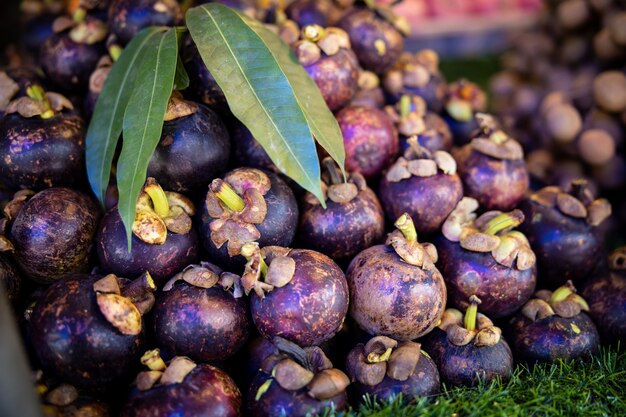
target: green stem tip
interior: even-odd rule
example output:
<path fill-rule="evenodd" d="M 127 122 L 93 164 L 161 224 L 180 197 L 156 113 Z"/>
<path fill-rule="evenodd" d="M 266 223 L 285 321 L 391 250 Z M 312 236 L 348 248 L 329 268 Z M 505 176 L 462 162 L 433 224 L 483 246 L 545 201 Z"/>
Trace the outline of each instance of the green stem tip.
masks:
<path fill-rule="evenodd" d="M 45 120 L 54 116 L 54 111 L 48 98 L 46 95 L 45 90 L 39 85 L 35 84 L 28 87 L 26 91 L 27 96 L 32 99 L 44 105 L 45 111 L 39 116 Z"/>
<path fill-rule="evenodd" d="M 250 243 L 247 243 L 242 246 L 240 253 L 248 260 L 258 251 L 258 247 L 254 244 Z M 259 261 L 260 274 L 264 277 L 267 273 L 268 266 L 262 256 L 259 256 L 260 262 Z"/>
<path fill-rule="evenodd" d="M 490 220 L 486 225 L 484 233 L 492 235 L 496 235 L 500 231 L 510 228 L 514 228 L 522 223 L 524 219 L 524 215 L 521 211 L 517 209 L 509 213 L 503 213 Z"/>
<path fill-rule="evenodd" d="M 220 179 L 214 179 L 210 185 L 210 190 L 232 211 L 237 212 L 241 212 L 245 207 L 245 203 L 243 199 L 239 196 L 229 184 L 224 181 Z"/>
<path fill-rule="evenodd" d="M 153 204 L 154 210 L 159 217 L 164 218 L 168 216 L 170 210 L 169 205 L 166 194 L 161 187 L 154 178 L 148 178 L 144 190 L 150 197 Z"/>
<path fill-rule="evenodd" d="M 115 62 L 119 59 L 119 58 L 123 50 L 124 49 L 120 46 L 116 44 L 109 46 L 109 54 L 114 63 Z"/>
<path fill-rule="evenodd" d="M 402 118 L 406 117 L 410 114 L 411 110 L 411 98 L 410 96 L 405 94 L 401 96 L 399 105 L 400 107 L 400 114 Z"/>
<path fill-rule="evenodd" d="M 477 318 L 478 306 L 481 302 L 481 301 L 476 295 L 472 295 L 469 300 L 470 301 L 470 305 L 466 310 L 464 318 L 464 327 L 469 331 L 474 331 L 476 328 L 476 322 Z"/>
<path fill-rule="evenodd" d="M 401 231 L 405 238 L 410 242 L 417 242 L 417 233 L 413 221 L 411 217 L 408 213 L 404 213 L 397 219 L 394 225 L 397 229 Z"/>

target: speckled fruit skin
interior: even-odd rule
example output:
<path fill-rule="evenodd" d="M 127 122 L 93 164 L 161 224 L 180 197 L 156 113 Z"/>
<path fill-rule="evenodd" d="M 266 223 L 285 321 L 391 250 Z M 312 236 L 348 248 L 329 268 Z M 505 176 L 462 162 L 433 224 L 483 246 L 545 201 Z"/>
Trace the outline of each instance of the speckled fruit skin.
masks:
<path fill-rule="evenodd" d="M 603 235 L 599 228 L 588 225 L 585 219 L 575 219 L 562 214 L 558 209 L 545 207 L 527 198 L 522 201 L 519 207 L 525 215 L 525 221 L 518 227 L 526 236 L 537 258 L 539 284 L 548 288 L 556 288 L 569 280 L 575 283 L 583 281 L 587 279 L 599 260 L 604 258 Z"/>
<path fill-rule="evenodd" d="M 306 388 L 295 391 L 288 391 L 284 389 L 277 383 L 274 380 L 265 394 L 256 402 L 255 397 L 260 386 L 271 376 L 261 370 L 254 379 L 248 391 L 246 402 L 247 409 L 250 416 L 261 417 L 274 417 L 279 416 L 302 417 L 322 414 L 325 409 L 332 407 L 337 411 L 341 411 L 348 408 L 348 401 L 346 391 L 340 394 L 327 400 L 318 400 L 313 398 L 308 395 Z"/>
<path fill-rule="evenodd" d="M 325 27 L 332 26 L 335 22 L 334 16 L 338 11 L 332 0 L 295 0 L 284 10 L 289 18 L 297 23 L 299 27 L 303 28 L 304 26 L 316 24 Z"/>
<path fill-rule="evenodd" d="M 428 352 L 438 367 L 442 382 L 456 386 L 462 385 L 469 386 L 475 385 L 480 379 L 489 382 L 499 376 L 504 382 L 509 381 L 513 366 L 513 356 L 509 346 L 503 336 L 496 345 L 478 347 L 472 342 L 463 346 L 456 346 L 450 342 L 446 333 L 440 329 L 436 329 L 423 340 L 422 347 Z"/>
<path fill-rule="evenodd" d="M 69 277 L 50 286 L 38 300 L 31 317 L 29 325 L 29 332 L 34 350 L 45 369 L 61 380 L 78 386 L 93 387 L 102 387 L 107 384 L 126 379 L 133 368 L 138 364 L 144 337 L 142 332 L 139 336 L 124 335 L 108 322 L 100 311 L 96 299 L 96 294 L 93 290 L 93 284 L 100 276 L 79 275 Z"/>
<path fill-rule="evenodd" d="M 190 79 L 190 86 L 186 92 L 190 94 L 193 98 L 207 105 L 217 112 L 221 115 L 230 115 L 230 111 L 224 94 L 202 60 L 195 44 L 189 38 L 186 43 L 183 55 L 183 62 Z"/>
<path fill-rule="evenodd" d="M 178 23 L 180 10 L 176 1 L 150 0 L 113 0 L 109 6 L 108 21 L 109 28 L 112 34 L 116 35 L 118 41 L 125 45 L 142 29 L 151 26 L 173 26 Z M 167 7 L 160 11 L 155 10 L 155 6 L 158 2 L 164 6 L 167 2 Z"/>
<path fill-rule="evenodd" d="M 361 173 L 367 179 L 371 179 L 379 175 L 392 161 L 398 152 L 399 142 L 396 130 L 388 116 L 380 110 L 371 107 L 359 106 L 348 106 L 341 110 L 336 116 L 343 135 L 346 154 L 345 166 L 348 171 Z"/>
<path fill-rule="evenodd" d="M 88 196 L 77 191 L 65 188 L 51 188 L 38 193 L 25 203 L 12 224 L 9 238 L 15 247 L 14 258 L 24 276 L 43 284 L 49 284 L 67 275 L 88 272 L 90 265 L 89 260 L 100 214 L 97 204 Z"/>
<path fill-rule="evenodd" d="M 197 232 L 193 229 L 187 234 L 177 234 L 168 232 L 165 243 L 161 245 L 154 245 L 143 242 L 133 234 L 132 239 L 132 250 L 128 253 L 126 232 L 116 207 L 107 212 L 101 222 L 96 238 L 97 251 L 101 266 L 104 270 L 122 277 L 132 278 L 137 277 L 147 270 L 160 288 L 167 280 L 185 267 L 198 261 L 199 243 Z"/>
<path fill-rule="evenodd" d="M 384 213 L 377 197 L 371 189 L 367 188 L 359 193 L 353 200 L 345 204 L 340 204 L 327 199 L 325 210 L 320 204 L 311 204 L 303 199 L 301 207 L 300 223 L 297 236 L 299 243 L 305 247 L 321 252 L 337 261 L 350 259 L 361 251 L 380 241 L 384 233 Z"/>
<path fill-rule="evenodd" d="M 331 110 L 335 111 L 346 105 L 355 95 L 358 88 L 358 84 L 359 68 L 357 58 L 351 50 L 341 49 L 333 56 L 323 56 L 316 62 L 305 67 L 306 71 L 316 83 L 321 92 L 324 99 Z"/>
<path fill-rule="evenodd" d="M 589 314 L 595 322 L 604 342 L 617 344 L 618 341 L 626 342 L 626 276 L 615 272 L 605 275 L 601 275 L 591 279 L 586 285 L 582 294 L 583 298 L 588 302 L 590 309 Z"/>
<path fill-rule="evenodd" d="M 427 271 L 404 262 L 393 249 L 385 245 L 377 245 L 363 251 L 352 260 L 346 274 L 350 291 L 350 315 L 364 331 L 372 335 L 383 335 L 402 341 L 413 340 L 427 333 L 434 328 L 443 313 L 446 303 L 446 290 L 443 278 L 438 272 Z"/>
<path fill-rule="evenodd" d="M 389 182 L 383 175 L 379 187 L 379 195 L 388 219 L 393 220 L 398 218 L 404 213 L 410 213 L 418 233 L 432 233 L 438 231 L 443 223 L 463 196 L 463 187 L 458 174 L 449 175 L 438 172 L 436 176 L 426 177 L 419 177 L 413 176 L 399 182 Z"/>
<path fill-rule="evenodd" d="M 159 346 L 169 354 L 187 356 L 195 361 L 202 362 L 220 361 L 228 358 L 240 349 L 247 340 L 250 327 L 247 304 L 244 298 L 235 299 L 232 294 L 217 286 L 207 289 L 195 287 L 179 280 L 172 289 L 161 293 L 156 302 L 154 309 L 154 333 Z"/>
<path fill-rule="evenodd" d="M 318 252 L 304 249 L 292 249 L 288 255 L 296 261 L 296 272 L 291 281 L 283 287 L 275 288 L 263 298 L 253 294 L 250 300 L 252 318 L 261 335 L 271 339 L 276 336 L 285 338 L 303 347 L 316 346 L 333 337 L 339 330 L 347 314 L 349 297 L 347 284 L 343 272 L 330 258 Z"/>
<path fill-rule="evenodd" d="M 217 114 L 204 105 L 198 104 L 198 111 L 191 115 L 165 122 L 160 141 L 150 160 L 147 176 L 155 178 L 164 189 L 181 193 L 198 190 L 206 186 L 211 180 L 224 172 L 228 165 L 230 153 L 230 138 L 225 125 Z"/>
<path fill-rule="evenodd" d="M 446 90 L 446 81 L 442 74 L 433 74 L 426 85 L 422 87 L 413 87 L 405 86 L 398 94 L 391 94 L 387 91 L 387 100 L 390 104 L 394 104 L 398 102 L 402 95 L 409 94 L 415 95 L 423 98 L 427 105 L 428 110 L 432 112 L 439 113 L 443 110 L 443 107 Z"/>
<path fill-rule="evenodd" d="M 120 417 L 237 417 L 241 416 L 242 398 L 241 393 L 230 376 L 223 371 L 213 366 L 206 364 L 198 364 L 186 377 L 182 383 L 158 386 L 146 391 L 133 390 L 120 413 Z"/>
<path fill-rule="evenodd" d="M 15 302 L 20 294 L 21 284 L 21 278 L 17 269 L 8 257 L 0 254 L 0 285 L 4 286 L 5 293 L 10 302 Z"/>
<path fill-rule="evenodd" d="M 482 302 L 479 310 L 490 318 L 499 318 L 509 316 L 523 306 L 534 293 L 537 277 L 536 266 L 522 271 L 514 267 L 510 268 L 497 263 L 490 252 L 484 253 L 469 251 L 462 248 L 458 242 L 452 242 L 441 235 L 435 242 L 439 255 L 438 266 L 441 271 L 447 286 L 450 305 L 463 310 L 468 307 L 468 299 L 473 295 L 478 296 Z"/>
<path fill-rule="evenodd" d="M 418 141 L 419 144 L 432 152 L 439 150 L 450 151 L 453 145 L 452 134 L 446 122 L 436 113 L 428 112 L 424 117 L 424 122 L 427 130 L 431 130 L 433 133 L 417 135 Z M 402 155 L 409 147 L 408 141 L 409 137 L 400 134 L 399 140 L 400 144 L 400 151 Z"/>
<path fill-rule="evenodd" d="M 363 68 L 378 74 L 382 74 L 393 67 L 403 51 L 404 41 L 403 37 L 398 30 L 382 18 L 377 16 L 373 11 L 367 8 L 359 7 L 355 7 L 344 15 L 337 25 L 348 33 L 352 47 L 356 54 Z M 375 45 L 376 40 L 383 40 L 385 46 L 385 50 L 383 54 L 379 54 Z"/>
<path fill-rule="evenodd" d="M 600 338 L 595 326 L 589 317 L 584 312 L 572 318 L 565 318 L 555 315 L 533 322 L 519 313 L 510 320 L 508 332 L 515 351 L 516 359 L 526 362 L 550 362 L 560 359 L 568 360 L 587 356 L 598 351 L 600 344 Z"/>
<path fill-rule="evenodd" d="M 375 396 L 378 400 L 385 401 L 399 394 L 403 394 L 403 400 L 407 402 L 415 401 L 415 397 L 420 397 L 433 396 L 439 394 L 440 390 L 440 382 L 439 373 L 433 360 L 426 356 L 422 353 L 419 359 L 414 373 L 406 381 L 399 381 L 386 376 L 378 385 L 372 386 L 366 385 L 356 381 L 349 386 L 350 397 L 354 405 L 361 403 L 364 395 Z"/>
<path fill-rule="evenodd" d="M 529 175 L 524 160 L 501 160 L 488 156 L 476 151 L 471 151 L 468 156 L 458 166 L 466 195 L 477 199 L 481 207 L 486 210 L 499 210 L 506 211 L 515 208 L 524 197 L 529 188 Z"/>
<path fill-rule="evenodd" d="M 43 119 L 37 116 L 27 119 L 14 112 L 4 116 L 0 121 L 0 180 L 9 187 L 14 189 L 25 188 L 36 190 L 52 187 L 66 186 L 75 187 L 84 183 L 86 176 L 84 150 L 85 123 L 82 118 L 74 114 L 59 114 L 49 119 Z"/>

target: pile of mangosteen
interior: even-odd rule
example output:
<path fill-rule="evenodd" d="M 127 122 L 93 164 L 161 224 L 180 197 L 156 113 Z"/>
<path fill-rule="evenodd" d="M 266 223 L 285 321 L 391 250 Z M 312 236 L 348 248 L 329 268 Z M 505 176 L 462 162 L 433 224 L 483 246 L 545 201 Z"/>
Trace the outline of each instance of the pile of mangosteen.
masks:
<path fill-rule="evenodd" d="M 538 55 L 527 49 L 543 44 L 526 40 L 493 85 L 501 118 L 488 114 L 486 93 L 469 80 L 446 81 L 434 51 L 404 52 L 408 22 L 369 0 L 294 0 L 288 4 L 239 0 L 219 1 L 263 22 L 278 33 L 319 88 L 344 137 L 347 175 L 320 151 L 322 200 L 303 190 L 280 171 L 247 128 L 233 116 L 221 88 L 204 65 L 191 38 L 182 41 L 182 60 L 190 79 L 188 88 L 172 92 L 161 139 L 148 165 L 148 178 L 137 200 L 130 250 L 118 208 L 114 169 L 104 206 L 100 206 L 88 185 L 85 161 L 85 134 L 102 86 L 124 47 L 143 27 L 183 25 L 184 8 L 195 2 L 171 0 L 83 0 L 71 2 L 24 0 L 23 44 L 11 49 L 11 64 L 0 68 L 0 283 L 16 315 L 46 416 L 303 416 L 358 407 L 367 395 L 384 401 L 401 395 L 405 402 L 438 395 L 442 385 L 472 385 L 497 378 L 508 381 L 516 364 L 588 358 L 603 344 L 626 342 L 626 249 L 605 244 L 626 238 L 611 204 L 623 204 L 623 182 L 609 184 L 603 179 L 626 171 L 621 146 L 626 130 L 626 80 L 620 55 L 608 46 L 626 44 L 624 10 L 595 37 L 596 55 L 603 55 L 606 72 L 571 82 L 589 89 L 571 97 L 529 87 L 513 70 L 537 77 L 554 49 Z M 607 2 L 588 2 L 584 21 L 575 20 L 577 0 L 549 2 L 562 27 L 555 47 L 562 63 L 580 62 L 588 52 L 580 39 L 565 37 L 566 30 L 595 23 Z M 512 101 L 535 123 L 525 131 L 527 119 L 501 111 Z M 537 68 L 521 68 L 523 54 L 531 55 Z M 614 148 L 603 148 L 607 134 Z"/>

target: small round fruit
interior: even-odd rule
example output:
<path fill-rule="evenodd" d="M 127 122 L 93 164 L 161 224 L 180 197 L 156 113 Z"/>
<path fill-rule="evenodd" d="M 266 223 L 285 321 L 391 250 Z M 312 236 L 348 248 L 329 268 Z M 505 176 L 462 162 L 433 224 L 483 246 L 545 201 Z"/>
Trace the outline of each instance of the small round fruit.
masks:
<path fill-rule="evenodd" d="M 108 13 L 109 18 L 108 23 L 112 34 L 114 34 L 119 42 L 124 45 L 128 43 L 140 30 L 150 26 L 175 26 L 181 19 L 181 12 L 179 4 L 176 0 L 112 0 Z"/>

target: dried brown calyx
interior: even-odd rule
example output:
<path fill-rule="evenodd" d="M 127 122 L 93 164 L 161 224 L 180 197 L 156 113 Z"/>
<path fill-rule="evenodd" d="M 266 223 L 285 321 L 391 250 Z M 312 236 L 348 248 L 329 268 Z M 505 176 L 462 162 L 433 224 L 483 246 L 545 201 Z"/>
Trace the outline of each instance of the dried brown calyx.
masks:
<path fill-rule="evenodd" d="M 138 335 L 142 329 L 142 316 L 151 310 L 155 301 L 154 293 L 157 289 L 155 283 L 147 271 L 143 275 L 133 281 L 123 280 L 118 279 L 115 275 L 110 274 L 100 279 L 93 284 L 93 290 L 96 294 L 97 303 L 100 311 L 109 323 L 110 323 L 124 335 Z"/>
<path fill-rule="evenodd" d="M 427 105 L 423 98 L 413 95 L 406 94 L 401 96 L 400 100 L 395 105 L 386 105 L 385 111 L 389 117 L 394 123 L 398 129 L 399 133 L 405 136 L 423 135 L 426 131 L 426 125 L 424 120 L 427 110 Z"/>
<path fill-rule="evenodd" d="M 10 223 L 18 214 L 23 206 L 34 194 L 36 193 L 30 190 L 18 190 L 13 196 L 12 200 L 5 205 L 3 209 L 3 213 L 5 217 L 0 219 L 0 252 L 14 251 L 15 249 L 12 243 L 7 236 L 8 228 Z"/>
<path fill-rule="evenodd" d="M 241 255 L 245 257 L 247 261 L 244 272 L 241 278 L 241 283 L 247 296 L 253 290 L 259 297 L 264 298 L 266 293 L 286 285 L 291 281 L 295 274 L 296 268 L 295 260 L 289 256 L 290 249 L 276 246 L 270 246 L 259 250 L 258 243 L 250 243 L 243 246 L 241 250 Z"/>
<path fill-rule="evenodd" d="M 73 110 L 73 105 L 69 100 L 60 94 L 52 92 L 45 92 L 41 86 L 37 85 L 32 85 L 27 88 L 26 92 L 26 96 L 18 98 L 10 102 L 6 108 L 5 113 L 9 114 L 13 113 L 17 113 L 26 118 L 38 116 L 44 119 L 49 119 L 66 109 Z"/>
<path fill-rule="evenodd" d="M 512 230 L 524 221 L 524 214 L 517 209 L 507 213 L 495 210 L 486 212 L 479 217 L 475 213 L 478 208 L 478 201 L 469 197 L 463 197 L 448 217 L 442 227 L 442 233 L 449 240 L 453 242 L 459 242 L 464 249 L 476 252 L 490 252 L 497 263 L 510 268 L 515 267 L 519 270 L 525 270 L 535 266 L 536 258 L 525 235 L 518 231 Z"/>
<path fill-rule="evenodd" d="M 241 282 L 241 277 L 235 274 L 229 272 L 223 271 L 218 267 L 208 262 L 202 262 L 198 265 L 190 265 L 185 268 L 179 273 L 172 277 L 165 285 L 162 290 L 166 292 L 171 290 L 178 281 L 183 281 L 190 285 L 200 288 L 209 289 L 217 285 L 221 286 L 224 290 L 231 292 L 234 298 L 239 298 L 243 296 L 244 292 Z"/>
<path fill-rule="evenodd" d="M 325 201 L 331 201 L 340 204 L 347 204 L 359 195 L 359 193 L 367 188 L 367 184 L 365 178 L 359 173 L 350 173 L 346 181 L 344 181 L 335 162 L 329 156 L 323 160 L 322 166 L 326 169 L 322 174 L 321 183 L 322 193 L 324 197 Z M 321 203 L 314 194 L 308 192 L 305 196 L 307 203 L 314 205 L 320 205 Z"/>
<path fill-rule="evenodd" d="M 108 34 L 108 27 L 104 22 L 96 18 L 86 16 L 87 12 L 83 8 L 78 8 L 73 17 L 65 16 L 58 17 L 53 23 L 52 28 L 55 34 L 67 31 L 71 40 L 77 43 L 87 44 L 91 45 L 105 40 Z"/>
<path fill-rule="evenodd" d="M 482 301 L 475 295 L 469 298 L 470 304 L 464 315 L 458 310 L 451 308 L 445 311 L 438 327 L 447 333 L 448 338 L 451 343 L 457 346 L 463 346 L 472 342 L 477 346 L 493 346 L 500 342 L 501 334 L 501 329 L 495 326 L 489 318 L 478 312 L 478 306 Z"/>
<path fill-rule="evenodd" d="M 171 96 L 169 100 L 164 120 L 165 122 L 175 120 L 179 118 L 191 115 L 198 111 L 198 105 L 190 101 L 185 100 L 182 95 L 179 91 L 174 91 Z"/>
<path fill-rule="evenodd" d="M 587 303 L 581 296 L 576 293 L 576 290 L 571 281 L 568 282 L 554 291 L 544 290 L 537 291 L 534 298 L 528 301 L 523 307 L 520 313 L 533 322 L 555 315 L 565 318 L 571 318 L 576 316 L 582 311 L 589 311 L 589 307 Z"/>
<path fill-rule="evenodd" d="M 439 76 L 439 58 L 436 52 L 430 49 L 426 49 L 413 54 L 409 52 L 404 52 L 399 59 L 396 65 L 389 71 L 385 75 L 383 82 L 386 90 L 395 95 L 401 94 L 407 88 L 422 88 L 426 86 L 434 76 Z"/>
<path fill-rule="evenodd" d="M 614 271 L 622 271 L 626 270 L 626 246 L 622 246 L 614 251 L 609 255 L 609 267 Z"/>
<path fill-rule="evenodd" d="M 155 349 L 146 352 L 141 359 L 141 363 L 149 368 L 149 370 L 140 372 L 136 378 L 134 383 L 140 391 L 146 391 L 156 386 L 162 386 L 182 383 L 190 372 L 198 365 L 187 357 L 176 356 L 166 365 L 160 355 L 159 349 Z"/>
<path fill-rule="evenodd" d="M 432 243 L 419 243 L 417 239 L 417 233 L 413 222 L 409 214 L 403 213 L 393 225 L 397 228 L 387 236 L 386 245 L 391 246 L 400 258 L 407 263 L 421 268 L 425 270 L 437 271 L 435 264 L 438 259 L 437 249 Z"/>
<path fill-rule="evenodd" d="M 96 67 L 96 68 L 90 76 L 89 83 L 89 90 L 93 93 L 98 94 L 101 92 L 105 82 L 112 68 L 114 62 L 111 56 L 106 55 L 106 56 L 101 57 Z"/>
<path fill-rule="evenodd" d="M 556 208 L 564 215 L 574 218 L 583 219 L 591 226 L 598 226 L 604 222 L 611 214 L 612 210 L 610 202 L 603 198 L 595 199 L 589 188 L 587 181 L 583 179 L 572 180 L 569 191 L 569 193 L 556 186 L 547 186 L 530 196 L 531 200 L 545 207 Z"/>
<path fill-rule="evenodd" d="M 145 243 L 152 244 L 162 244 L 166 241 L 168 232 L 179 234 L 188 234 L 192 228 L 192 217 L 195 213 L 195 208 L 192 202 L 180 193 L 164 191 L 154 178 L 149 177 L 137 201 L 135 219 L 132 225 L 133 234 Z"/>
<path fill-rule="evenodd" d="M 319 347 L 308 347 L 303 349 L 293 343 L 276 336 L 273 341 L 280 353 L 271 355 L 265 359 L 262 365 L 262 370 L 271 375 L 270 379 L 266 380 L 257 391 L 255 399 L 257 401 L 264 395 L 273 383 L 277 383 L 282 388 L 288 391 L 295 391 L 306 389 L 309 396 L 320 401 L 332 398 L 344 392 L 349 383 L 348 377 L 338 369 L 334 368 L 330 361 Z"/>
<path fill-rule="evenodd" d="M 411 341 L 399 343 L 395 340 L 385 336 L 373 337 L 366 345 L 358 344 L 349 354 L 346 361 L 347 371 L 352 380 L 365 385 L 374 386 L 382 382 L 386 376 L 397 381 L 405 381 L 414 374 L 419 360 L 422 353 L 420 344 Z"/>
<path fill-rule="evenodd" d="M 0 71 L 0 112 L 4 112 L 8 105 L 15 95 L 19 92 L 20 88 L 18 84 L 3 71 Z"/>
<path fill-rule="evenodd" d="M 375 12 L 378 16 L 386 21 L 390 24 L 404 36 L 406 37 L 411 34 L 411 28 L 409 23 L 407 19 L 403 16 L 399 16 L 394 13 L 392 7 L 396 3 L 392 3 L 389 5 L 383 5 L 379 3 L 374 0 L 363 0 L 363 3 L 369 8 Z"/>
<path fill-rule="evenodd" d="M 387 171 L 385 175 L 386 180 L 390 182 L 399 182 L 412 177 L 428 177 L 437 175 L 441 173 L 447 175 L 452 175 L 456 174 L 457 167 L 455 159 L 447 152 L 439 150 L 432 152 L 426 148 L 420 145 L 416 136 L 412 136 L 406 141 L 409 145 L 403 156 L 399 157 Z"/>
<path fill-rule="evenodd" d="M 349 37 L 345 31 L 339 28 L 333 27 L 324 28 L 318 25 L 307 25 L 301 30 L 299 39 L 292 44 L 292 48 L 302 65 L 307 66 L 315 63 L 325 56 L 332 56 L 336 54 L 342 49 L 351 49 Z"/>
<path fill-rule="evenodd" d="M 271 188 L 271 183 L 268 175 L 257 169 L 241 169 L 230 172 L 224 179 L 214 179 L 210 185 L 205 199 L 208 215 L 214 219 L 210 224 L 212 242 L 219 249 L 227 242 L 228 253 L 231 257 L 241 254 L 241 248 L 246 244 L 258 240 L 261 236 L 259 231 L 255 225 L 263 223 L 267 213 L 267 208 L 264 196 Z"/>
<path fill-rule="evenodd" d="M 469 121 L 474 117 L 474 113 L 484 111 L 486 107 L 486 95 L 477 84 L 462 79 L 449 85 L 446 94 L 446 101 L 445 108 L 448 114 L 457 121 L 465 122 Z"/>
<path fill-rule="evenodd" d="M 522 160 L 524 157 L 523 148 L 516 140 L 510 137 L 499 127 L 497 122 L 493 116 L 483 113 L 479 113 L 475 116 L 480 129 L 477 134 L 472 140 L 469 146 L 474 150 L 490 157 L 502 160 Z"/>

